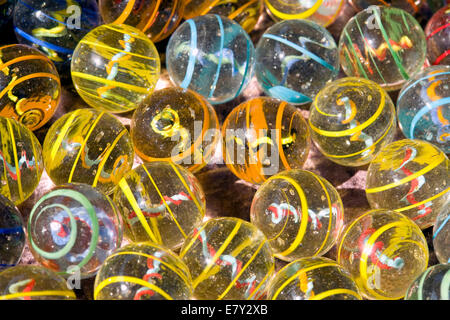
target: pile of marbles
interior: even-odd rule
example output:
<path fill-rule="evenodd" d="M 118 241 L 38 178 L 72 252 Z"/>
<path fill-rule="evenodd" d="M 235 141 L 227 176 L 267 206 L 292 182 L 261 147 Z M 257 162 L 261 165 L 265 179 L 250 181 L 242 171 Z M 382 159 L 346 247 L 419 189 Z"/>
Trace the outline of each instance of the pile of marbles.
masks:
<path fill-rule="evenodd" d="M 450 300 L 450 177 L 448 172 L 450 147 L 450 5 L 449 1 L 270 0 L 228 1 L 206 0 L 135 1 L 131 0 L 0 0 L 0 27 L 11 30 L 0 42 L 0 299 L 195 300 L 247 299 L 324 300 L 400 299 L 415 300 Z"/>

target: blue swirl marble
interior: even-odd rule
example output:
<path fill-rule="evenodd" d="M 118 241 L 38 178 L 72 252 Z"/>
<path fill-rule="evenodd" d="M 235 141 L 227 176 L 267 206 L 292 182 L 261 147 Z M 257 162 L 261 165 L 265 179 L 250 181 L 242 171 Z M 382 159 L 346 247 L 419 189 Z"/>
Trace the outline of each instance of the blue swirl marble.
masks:
<path fill-rule="evenodd" d="M 183 88 L 192 90 L 202 95 L 212 104 L 224 103 L 237 97 L 247 85 L 252 75 L 254 60 L 254 47 L 248 35 L 239 24 L 227 18 L 216 15 L 204 15 L 186 21 L 174 32 L 169 41 L 166 53 L 166 64 L 169 75 L 173 82 Z"/>
<path fill-rule="evenodd" d="M 224 31 L 224 27 L 222 21 L 220 17 L 216 15 L 216 17 L 218 21 L 220 33 L 220 47 L 218 52 L 217 53 L 218 57 L 217 70 L 215 76 L 214 81 L 211 87 L 210 93 L 208 97 L 208 99 L 212 97 L 217 85 L 218 80 L 220 75 L 220 71 L 222 66 L 223 58 L 225 53 L 224 46 L 225 35 Z M 233 51 L 227 48 L 226 55 L 230 57 L 230 60 L 234 62 L 233 55 Z M 234 67 L 233 68 L 232 67 L 234 73 Z"/>
<path fill-rule="evenodd" d="M 11 201 L 0 194 L 0 269 L 2 269 L 15 266 L 19 261 L 22 255 L 26 240 L 23 226 L 23 222 L 20 213 Z"/>
<path fill-rule="evenodd" d="M 296 44 L 281 37 L 275 35 L 269 34 L 265 34 L 264 33 L 263 38 L 273 39 L 272 40 L 278 41 L 288 46 L 297 50 L 303 54 L 319 63 L 321 65 L 330 70 L 334 72 L 336 71 L 336 68 L 331 65 L 323 59 L 311 52 L 307 50 L 303 47 Z M 299 40 L 304 40 L 300 42 L 303 44 L 306 42 L 304 37 L 300 37 Z M 310 41 L 308 42 L 312 42 L 314 41 Z"/>
<path fill-rule="evenodd" d="M 328 82 L 336 78 L 339 71 L 339 61 L 336 43 L 330 33 L 324 28 L 312 22 L 304 20 L 287 20 L 276 23 L 263 34 L 256 47 L 256 74 L 258 82 L 269 96 L 296 104 L 302 104 L 311 102 L 320 89 Z"/>
<path fill-rule="evenodd" d="M 36 46 L 48 56 L 53 61 L 60 72 L 67 71 L 73 51 L 80 40 L 91 30 L 101 23 L 100 13 L 97 4 L 95 0 L 56 0 L 43 2 L 39 0 L 18 0 L 15 7 L 14 14 L 14 30 L 20 43 Z"/>
<path fill-rule="evenodd" d="M 435 145 L 446 153 L 450 153 L 450 66 L 440 65 L 426 68 L 408 81 L 400 92 L 397 102 L 397 114 L 400 128 L 406 137 L 410 139 L 421 139 L 429 142 Z"/>

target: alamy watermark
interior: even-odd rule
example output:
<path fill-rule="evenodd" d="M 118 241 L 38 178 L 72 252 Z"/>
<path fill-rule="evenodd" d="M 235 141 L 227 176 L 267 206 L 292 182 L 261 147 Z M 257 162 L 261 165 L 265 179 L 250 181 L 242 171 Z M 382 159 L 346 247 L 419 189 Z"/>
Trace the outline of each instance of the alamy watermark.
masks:
<path fill-rule="evenodd" d="M 72 290 L 77 289 L 81 289 L 81 270 L 79 266 L 77 265 L 72 265 L 67 268 L 67 274 L 69 274 L 66 281 L 67 287 L 68 289 Z"/>
<path fill-rule="evenodd" d="M 76 30 L 81 29 L 81 19 L 82 9 L 80 6 L 76 5 L 69 5 L 71 6 L 67 7 L 66 12 L 69 16 L 67 17 L 66 22 L 67 28 L 71 30 Z"/>

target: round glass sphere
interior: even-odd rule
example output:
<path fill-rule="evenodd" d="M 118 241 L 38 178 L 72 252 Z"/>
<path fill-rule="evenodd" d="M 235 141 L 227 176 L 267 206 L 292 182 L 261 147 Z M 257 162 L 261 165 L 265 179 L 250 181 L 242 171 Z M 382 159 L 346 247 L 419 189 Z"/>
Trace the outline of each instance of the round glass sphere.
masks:
<path fill-rule="evenodd" d="M 41 145 L 35 135 L 25 126 L 13 119 L 5 118 L 0 116 L 0 137 L 2 145 L 0 152 L 0 193 L 17 205 L 23 202 L 34 192 L 40 181 L 44 168 Z"/>
<path fill-rule="evenodd" d="M 71 58 L 78 43 L 89 31 L 101 24 L 101 19 L 98 8 L 97 1 L 93 0 L 48 1 L 36 0 L 17 0 L 14 11 L 14 30 L 17 38 L 20 43 L 31 45 L 43 52 L 51 59 L 58 69 L 62 76 L 69 72 Z"/>
<path fill-rule="evenodd" d="M 48 175 L 56 185 L 73 182 L 90 184 L 106 194 L 112 193 L 120 179 L 133 167 L 134 153 L 130 135 L 122 123 L 111 114 L 92 109 L 78 109 L 62 116 L 50 127 L 45 138 L 43 146 L 44 163 Z"/>
<path fill-rule="evenodd" d="M 224 299 L 228 300 L 259 299 L 264 295 L 267 284 L 274 270 L 274 259 L 267 239 L 262 232 L 250 223 L 239 218 L 214 218 L 207 221 L 200 227 L 194 230 L 186 240 L 180 252 L 180 256 L 188 267 L 193 280 L 194 299 L 220 300 Z"/>
<path fill-rule="evenodd" d="M 54 64 L 43 54 L 38 50 L 27 45 L 15 44 L 0 47 L 0 116 L 15 119 L 32 130 L 38 129 L 48 122 L 55 112 L 60 100 L 61 90 L 60 78 Z"/>
<path fill-rule="evenodd" d="M 404 86 L 398 95 L 397 106 L 397 112 L 399 125 L 404 135 L 409 139 L 419 139 L 427 141 L 433 144 L 446 153 L 450 153 L 450 66 L 440 65 L 426 68 L 412 77 Z"/>
<path fill-rule="evenodd" d="M 433 247 L 438 260 L 443 264 L 450 263 L 450 245 L 449 247 L 450 239 L 450 201 L 444 207 L 442 211 L 438 215 L 436 221 L 433 228 Z"/>
<path fill-rule="evenodd" d="M 0 273 L 0 300 L 72 300 L 76 299 L 76 295 L 72 290 L 68 289 L 67 283 L 65 279 L 53 271 L 43 267 L 30 265 L 20 265 L 8 269 Z"/>
<path fill-rule="evenodd" d="M 206 165 L 213 156 L 220 138 L 220 129 L 216 112 L 204 97 L 191 90 L 171 87 L 156 91 L 137 108 L 133 116 L 130 127 L 131 135 L 136 153 L 139 157 L 145 161 L 169 160 L 185 167 L 194 173 Z"/>
<path fill-rule="evenodd" d="M 26 238 L 24 228 L 24 223 L 21 214 L 11 201 L 0 194 L 0 270 L 12 267 L 19 263 L 25 248 Z"/>
<path fill-rule="evenodd" d="M 322 257 L 308 257 L 301 259 L 295 260 L 284 267 L 277 273 L 269 283 L 267 296 L 269 300 L 363 300 L 356 284 L 348 272 L 344 268 L 334 261 L 330 259 Z"/>
<path fill-rule="evenodd" d="M 319 150 L 330 160 L 344 166 L 360 166 L 370 163 L 374 157 L 382 148 L 393 140 L 396 132 L 396 124 L 395 107 L 390 97 L 379 85 L 372 81 L 360 78 L 349 77 L 336 80 L 325 86 L 316 96 L 310 108 L 309 122 L 312 138 Z"/>
<path fill-rule="evenodd" d="M 426 53 L 426 39 L 422 28 L 412 15 L 401 9 L 389 7 L 370 6 L 349 20 L 341 34 L 339 42 L 340 62 L 345 73 L 349 76 L 362 77 L 375 81 L 387 90 L 397 90 L 414 74 L 420 70 L 424 64 Z"/>
<path fill-rule="evenodd" d="M 129 244 L 117 250 L 105 260 L 98 272 L 95 280 L 94 289 L 94 300 L 190 300 L 192 293 L 192 288 L 191 279 L 188 268 L 177 255 L 161 246 L 148 242 L 137 243 Z"/>
<path fill-rule="evenodd" d="M 292 261 L 299 258 L 324 255 L 335 244 L 343 229 L 344 219 L 344 208 L 338 192 L 327 180 L 309 171 L 292 169 L 285 171 L 271 177 L 259 187 L 253 199 L 250 211 L 251 222 L 259 228 L 266 236 L 276 257 L 283 260 Z"/>
<path fill-rule="evenodd" d="M 405 296 L 405 300 L 450 300 L 450 264 L 439 264 L 430 267 L 414 280 L 408 289 Z"/>
<path fill-rule="evenodd" d="M 267 29 L 261 37 L 256 47 L 255 64 L 255 71 L 257 79 L 264 91 L 268 95 L 291 103 L 300 104 L 311 102 L 314 97 L 323 86 L 337 77 L 339 70 L 339 62 L 337 46 L 332 36 L 325 28 L 306 20 L 287 20 L 279 22 Z"/>
<path fill-rule="evenodd" d="M 334 22 L 339 14 L 345 2 L 344 0 L 318 0 L 314 1 L 306 0 L 265 0 L 265 5 L 270 16 L 275 20 L 307 19 L 326 27 Z"/>
<path fill-rule="evenodd" d="M 403 213 L 410 218 L 423 229 L 432 226 L 435 222 L 438 214 L 450 199 L 450 191 L 449 161 L 445 154 L 439 149 L 430 143 L 420 140 L 410 140 L 406 139 L 396 141 L 384 147 L 376 156 L 369 166 L 366 181 L 366 196 L 371 207 L 375 209 L 388 209 Z"/>
<path fill-rule="evenodd" d="M 180 23 L 183 15 L 185 5 L 183 0 L 148 0 L 144 1 L 138 0 L 99 0 L 99 5 L 100 13 L 105 23 L 124 24 L 137 28 L 143 32 L 154 42 L 158 42 L 170 36 Z"/>
<path fill-rule="evenodd" d="M 340 240 L 337 256 L 339 264 L 349 271 L 359 288 L 363 296 L 369 299 L 402 299 L 410 283 L 427 268 L 429 253 L 426 240 L 420 228 L 407 217 L 400 213 L 382 209 L 367 212 L 354 220 L 345 230 Z"/>
<path fill-rule="evenodd" d="M 311 141 L 308 126 L 301 113 L 298 109 L 284 101 L 267 97 L 258 97 L 245 102 L 239 105 L 231 111 L 224 122 L 222 130 L 223 142 L 223 157 L 228 168 L 239 178 L 249 182 L 259 184 L 265 181 L 269 177 L 281 171 L 292 169 L 301 169 L 306 160 L 309 153 Z"/>
<path fill-rule="evenodd" d="M 175 85 L 192 90 L 202 95 L 212 104 L 224 103 L 237 97 L 246 87 L 252 76 L 254 61 L 254 46 L 249 36 L 239 24 L 225 17 L 209 14 L 188 20 L 181 24 L 172 35 L 167 46 L 166 55 L 166 65 L 170 78 Z"/>
<path fill-rule="evenodd" d="M 37 262 L 48 268 L 58 272 L 63 275 L 73 274 L 88 277 L 96 273 L 103 261 L 115 250 L 120 247 L 122 236 L 122 224 L 116 207 L 110 198 L 94 188 L 85 184 L 66 184 L 55 187 L 39 199 L 33 207 L 30 213 L 27 226 L 27 233 L 31 251 Z"/>
<path fill-rule="evenodd" d="M 119 113 L 132 110 L 153 92 L 160 75 L 160 60 L 158 52 L 152 41 L 141 31 L 128 25 L 104 24 L 90 31 L 78 44 L 74 51 L 71 66 L 71 74 L 74 85 L 78 93 L 84 101 L 94 108 L 104 111 Z"/>
<path fill-rule="evenodd" d="M 194 229 L 199 227 L 205 214 L 205 196 L 198 180 L 186 169 L 170 162 L 164 161 L 154 161 L 139 166 L 125 175 L 114 194 L 114 201 L 118 206 L 121 213 L 125 228 L 125 236 L 134 242 L 146 241 L 161 244 L 170 249 L 176 249 L 180 247 L 188 236 Z"/>
<path fill-rule="evenodd" d="M 447 0 L 447 5 L 443 7 L 435 13 L 432 17 L 428 22 L 425 28 L 425 34 L 427 41 L 427 57 L 429 62 L 434 65 L 440 64 L 443 65 L 450 65 L 450 51 L 449 47 L 450 37 L 450 30 L 449 26 L 450 20 L 450 4 Z"/>

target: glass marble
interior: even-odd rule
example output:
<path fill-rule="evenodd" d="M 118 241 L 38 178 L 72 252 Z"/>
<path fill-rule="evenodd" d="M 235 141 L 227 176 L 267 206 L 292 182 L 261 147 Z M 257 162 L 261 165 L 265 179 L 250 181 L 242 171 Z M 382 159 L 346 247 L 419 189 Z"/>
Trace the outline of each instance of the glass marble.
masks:
<path fill-rule="evenodd" d="M 21 259 L 24 250 L 26 239 L 24 229 L 24 223 L 20 213 L 11 201 L 0 194 L 0 270 L 15 266 Z"/>
<path fill-rule="evenodd" d="M 380 150 L 394 139 L 396 128 L 396 116 L 395 107 L 390 97 L 379 85 L 372 81 L 360 78 L 347 77 L 339 79 L 325 86 L 316 96 L 310 108 L 309 122 L 312 138 L 321 153 L 332 161 L 344 166 L 361 166 L 369 163 Z"/>
<path fill-rule="evenodd" d="M 415 73 L 421 69 L 425 62 L 426 50 L 426 39 L 422 28 L 412 15 L 399 8 L 371 6 L 360 12 L 348 21 L 340 37 L 339 43 L 340 63 L 345 73 L 349 76 L 361 77 L 375 81 L 387 90 L 397 90 Z"/>
<path fill-rule="evenodd" d="M 53 1 L 31 0 L 17 0 L 14 12 L 14 31 L 19 42 L 34 46 L 46 54 L 54 63 L 63 76 L 69 73 L 70 63 L 74 50 L 79 41 L 92 29 L 100 25 L 101 20 L 96 0 L 63 0 Z"/>
<path fill-rule="evenodd" d="M 220 129 L 218 119 L 215 111 L 205 98 L 191 90 L 171 87 L 156 91 L 137 108 L 131 121 L 130 130 L 136 154 L 145 161 L 169 160 L 188 168 L 193 172 L 200 170 L 208 163 L 214 154 L 220 138 Z"/>
<path fill-rule="evenodd" d="M 117 118 L 110 114 L 91 109 L 78 109 L 62 116 L 51 126 L 46 135 L 43 146 L 44 164 L 48 175 L 56 185 L 74 182 L 89 184 L 107 194 L 112 193 L 120 179 L 132 168 L 134 157 L 133 146 L 129 132 Z"/>
<path fill-rule="evenodd" d="M 83 277 L 93 276 L 97 271 L 102 263 L 114 251 L 120 247 L 122 236 L 122 225 L 118 211 L 115 205 L 110 198 L 89 185 L 83 184 L 66 184 L 55 187 L 41 197 L 35 204 L 30 213 L 27 225 L 27 232 L 29 247 L 37 262 L 48 268 L 66 276 L 71 274 Z"/>
<path fill-rule="evenodd" d="M 23 202 L 34 192 L 40 181 L 44 168 L 41 145 L 34 134 L 22 124 L 12 119 L 0 117 L 0 138 L 1 142 L 0 155 L 0 193 L 17 205 Z"/>
<path fill-rule="evenodd" d="M 158 42 L 170 36 L 180 23 L 183 16 L 184 8 L 184 1 L 180 0 L 171 0 L 167 1 L 155 0 L 149 0 L 145 1 L 139 0 L 99 0 L 99 7 L 104 23 L 125 24 L 137 28 L 143 32 L 154 42 Z"/>
<path fill-rule="evenodd" d="M 437 215 L 436 221 L 433 228 L 433 247 L 438 260 L 442 263 L 450 263 L 450 245 L 449 247 L 450 239 L 450 201 L 444 207 L 442 211 Z"/>
<path fill-rule="evenodd" d="M 300 111 L 292 105 L 287 102 L 267 97 L 257 97 L 235 107 L 227 117 L 222 127 L 223 143 L 223 158 L 228 168 L 240 179 L 256 184 L 261 184 L 271 176 L 282 171 L 292 169 L 301 169 L 307 158 L 309 153 L 311 142 L 309 129 Z"/>
<path fill-rule="evenodd" d="M 0 273 L 0 300 L 72 300 L 77 298 L 73 290 L 69 290 L 65 279 L 53 271 L 43 267 L 30 265 L 21 265 L 7 269 Z"/>
<path fill-rule="evenodd" d="M 341 237 L 337 255 L 339 264 L 349 271 L 364 297 L 370 299 L 387 300 L 403 298 L 410 283 L 427 268 L 429 253 L 426 240 L 420 228 L 406 216 L 400 213 L 383 209 L 366 212 L 354 220 L 346 229 Z"/>
<path fill-rule="evenodd" d="M 343 0 L 318 0 L 314 1 L 308 0 L 265 0 L 265 5 L 270 16 L 275 20 L 306 19 L 310 20 L 325 27 L 330 25 L 335 21 L 341 10 L 345 1 Z"/>
<path fill-rule="evenodd" d="M 429 268 L 413 281 L 406 293 L 405 300 L 450 300 L 450 264 L 438 264 Z"/>
<path fill-rule="evenodd" d="M 166 65 L 170 78 L 175 85 L 192 90 L 202 95 L 212 104 L 224 103 L 237 97 L 247 86 L 252 76 L 254 63 L 254 47 L 250 38 L 243 28 L 236 22 L 225 17 L 209 14 L 188 20 L 181 24 L 172 35 L 166 48 Z"/>
<path fill-rule="evenodd" d="M 0 0 L 0 27 L 2 27 L 6 25 L 10 20 L 14 9 L 15 1 L 13 0 Z"/>
<path fill-rule="evenodd" d="M 228 17 L 228 18 L 237 22 L 243 27 L 246 32 L 251 32 L 254 28 L 263 10 L 263 0 L 185 0 L 186 5 L 184 13 L 185 20 L 210 13 Z"/>
<path fill-rule="evenodd" d="M 374 209 L 388 209 L 403 213 L 424 229 L 433 225 L 439 212 L 450 198 L 450 191 L 449 161 L 445 154 L 439 149 L 430 143 L 420 140 L 412 140 L 406 139 L 396 141 L 384 147 L 376 156 L 369 166 L 366 181 L 366 195 L 370 206 Z"/>
<path fill-rule="evenodd" d="M 293 261 L 281 269 L 270 282 L 267 295 L 269 300 L 362 300 L 358 287 L 348 272 L 344 268 L 334 261 L 330 259 L 322 257 L 308 257 Z"/>
<path fill-rule="evenodd" d="M 428 22 L 425 28 L 425 34 L 427 41 L 427 57 L 429 62 L 434 65 L 440 64 L 445 65 L 450 65 L 450 51 L 449 47 L 450 39 L 450 4 L 448 4 L 436 12 Z"/>
<path fill-rule="evenodd" d="M 134 109 L 146 98 L 151 95 L 160 76 L 160 60 L 158 52 L 152 41 L 141 31 L 130 26 L 125 25 L 105 24 L 90 31 L 78 44 L 74 51 L 71 66 L 71 74 L 74 85 L 79 95 L 93 108 L 116 113 L 126 112 Z"/>
<path fill-rule="evenodd" d="M 94 292 L 94 300 L 190 300 L 192 293 L 192 288 L 191 279 L 188 268 L 177 255 L 161 246 L 147 242 L 126 245 L 109 256 L 102 265 L 95 279 Z"/>
<path fill-rule="evenodd" d="M 256 49 L 255 73 L 259 84 L 267 95 L 292 103 L 299 104 L 309 103 L 323 86 L 337 77 L 339 70 L 339 62 L 337 46 L 331 34 L 324 28 L 312 22 L 305 20 L 286 20 L 275 24 L 266 30 L 257 44 Z"/>
<path fill-rule="evenodd" d="M 259 299 L 265 295 L 266 287 L 274 271 L 274 260 L 270 246 L 264 234 L 252 224 L 241 219 L 228 217 L 224 218 L 214 218 L 207 221 L 199 228 L 194 230 L 186 240 L 180 252 L 180 256 L 189 269 L 193 280 L 194 298 L 201 300 L 248 300 Z"/>
<path fill-rule="evenodd" d="M 344 222 L 344 209 L 340 196 L 334 187 L 325 179 L 309 171 L 295 169 L 283 172 L 269 178 L 257 191 L 253 199 L 250 212 L 251 222 L 259 228 L 267 237 L 275 257 L 287 261 L 292 261 L 299 258 L 316 256 L 320 256 L 329 251 L 336 242 L 342 231 Z"/>
<path fill-rule="evenodd" d="M 443 65 L 429 67 L 418 73 L 408 81 L 398 95 L 397 106 L 397 112 L 399 125 L 406 138 L 411 139 L 420 139 L 432 143 L 446 153 L 450 153 L 450 66 Z"/>
<path fill-rule="evenodd" d="M 373 5 L 377 5 L 390 7 L 394 7 L 402 9 L 412 14 L 417 14 L 426 1 L 422 0 L 367 0 L 350 0 L 350 2 L 356 9 L 360 11 L 365 9 Z"/>
<path fill-rule="evenodd" d="M 44 55 L 38 50 L 26 45 L 15 44 L 0 47 L 0 116 L 14 119 L 20 122 L 32 130 L 36 130 L 48 122 L 55 112 L 59 102 L 61 94 L 61 87 L 60 78 L 54 64 Z"/>
<path fill-rule="evenodd" d="M 153 161 L 139 166 L 125 175 L 119 183 L 119 187 L 114 194 L 114 201 L 118 206 L 124 220 L 125 236 L 134 242 L 149 241 L 163 245 L 170 249 L 176 249 L 180 247 L 188 236 L 194 229 L 199 227 L 205 214 L 205 196 L 198 180 L 187 170 L 171 162 L 165 161 Z"/>

